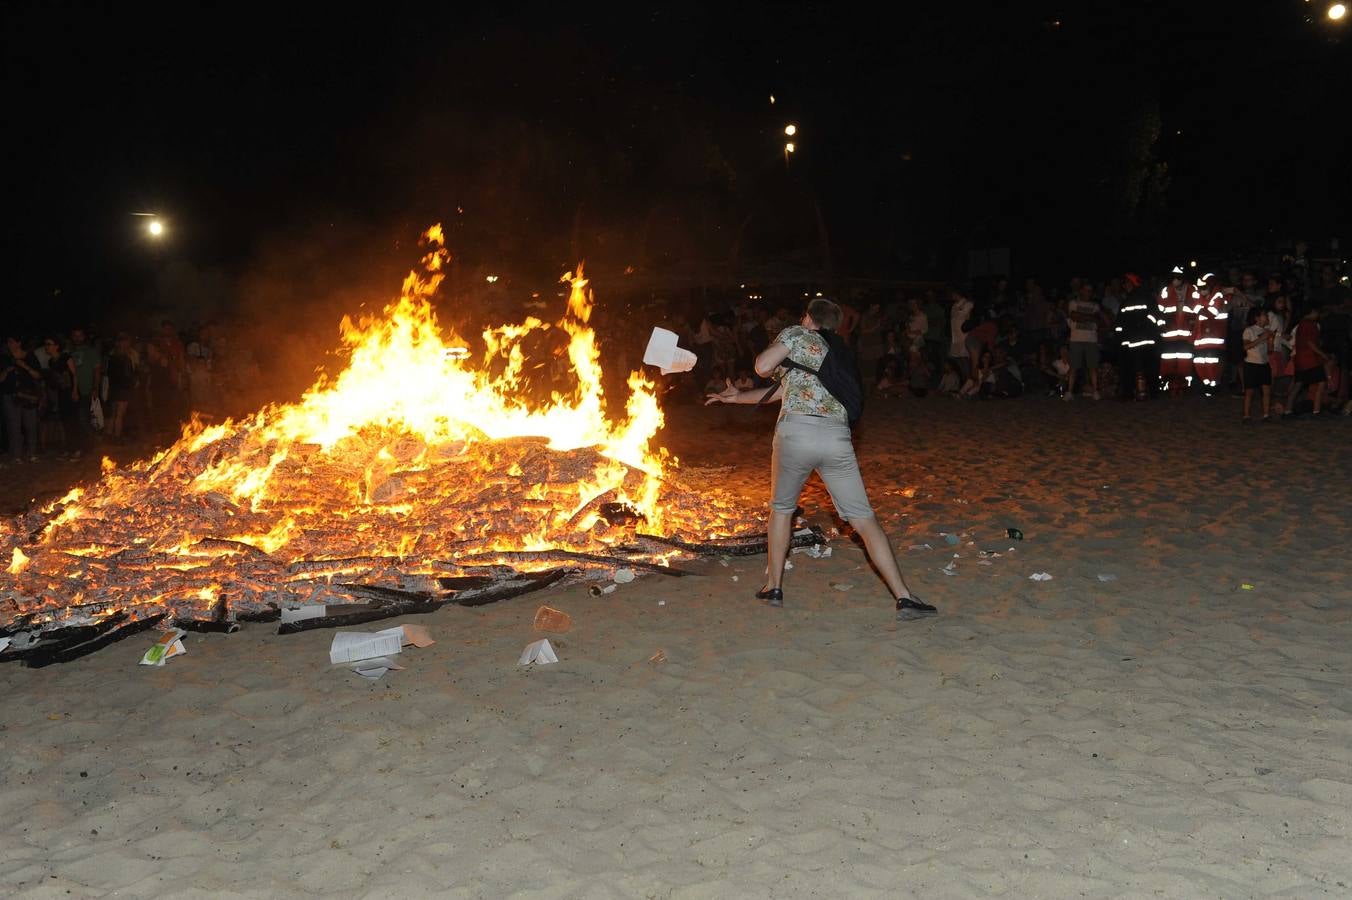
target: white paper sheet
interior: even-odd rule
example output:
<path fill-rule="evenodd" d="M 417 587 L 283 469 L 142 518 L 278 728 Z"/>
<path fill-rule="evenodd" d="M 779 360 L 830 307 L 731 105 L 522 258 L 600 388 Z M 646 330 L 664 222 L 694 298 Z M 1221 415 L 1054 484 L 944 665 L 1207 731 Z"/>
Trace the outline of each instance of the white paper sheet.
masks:
<path fill-rule="evenodd" d="M 169 660 L 187 652 L 181 640 L 187 633 L 184 629 L 172 628 L 163 635 L 143 656 L 139 663 L 140 665 L 157 666 L 163 666 Z"/>
<path fill-rule="evenodd" d="M 698 358 L 694 353 L 677 346 L 678 334 L 656 326 L 652 332 L 644 354 L 643 362 L 648 365 L 658 366 L 663 375 L 692 370 Z"/>
<path fill-rule="evenodd" d="M 548 639 L 540 639 L 526 646 L 519 660 L 519 665 L 544 664 L 558 663 L 558 658 Z"/>
<path fill-rule="evenodd" d="M 330 654 L 331 663 L 336 664 L 355 662 L 400 653 L 402 648 L 402 627 L 380 633 L 340 632 L 335 634 L 331 645 Z"/>
<path fill-rule="evenodd" d="M 400 666 L 388 657 L 378 657 L 354 663 L 351 667 L 353 672 L 370 681 L 376 681 L 389 671 L 402 671 L 404 667 Z"/>
<path fill-rule="evenodd" d="M 303 621 L 303 620 L 324 617 L 327 613 L 327 607 L 322 604 L 306 604 L 296 607 L 282 607 L 280 622 L 285 623 Z"/>

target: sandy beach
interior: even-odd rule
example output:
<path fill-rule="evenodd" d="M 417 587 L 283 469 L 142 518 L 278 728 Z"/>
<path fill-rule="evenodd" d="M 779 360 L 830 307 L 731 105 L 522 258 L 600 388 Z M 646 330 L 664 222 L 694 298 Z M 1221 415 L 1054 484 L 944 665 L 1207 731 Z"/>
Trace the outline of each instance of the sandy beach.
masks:
<path fill-rule="evenodd" d="M 783 611 L 756 602 L 765 557 L 698 562 L 699 578 L 644 577 L 600 598 L 575 585 L 476 609 L 450 607 L 420 618 L 438 643 L 400 654 L 405 667 L 372 684 L 327 660 L 332 631 L 280 637 L 270 625 L 186 638 L 188 654 L 159 669 L 135 665 L 152 638 L 142 634 L 65 666 L 0 668 L 0 893 L 37 897 L 1300 897 L 1352 895 L 1352 506 L 1352 418 L 1241 426 L 1236 398 L 1150 402 L 877 400 L 857 444 L 866 482 L 913 589 L 942 610 L 934 620 L 896 623 L 886 591 L 849 539 L 835 538 L 829 559 L 793 555 Z M 664 440 L 689 467 L 711 471 L 752 506 L 766 503 L 772 414 L 742 408 L 674 409 Z M 561 662 L 533 668 L 516 665 L 543 602 L 571 614 L 573 630 L 552 638 Z M 806 519 L 831 528 L 829 500 L 819 487 L 804 498 Z"/>

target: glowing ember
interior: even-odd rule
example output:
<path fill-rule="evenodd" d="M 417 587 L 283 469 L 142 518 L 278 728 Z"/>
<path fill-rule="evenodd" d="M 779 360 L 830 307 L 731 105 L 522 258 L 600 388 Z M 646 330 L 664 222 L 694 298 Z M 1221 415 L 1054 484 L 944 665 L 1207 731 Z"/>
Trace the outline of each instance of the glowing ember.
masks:
<path fill-rule="evenodd" d="M 0 626 L 40 627 L 97 620 L 119 611 L 136 618 L 160 612 L 203 619 L 223 597 L 236 612 L 302 602 L 337 604 L 353 598 L 330 589 L 333 579 L 400 586 L 495 561 L 493 552 L 565 550 L 600 553 L 633 540 L 636 531 L 700 540 L 747 531 L 755 520 L 716 491 L 682 489 L 667 476 L 676 463 L 650 443 L 664 421 L 651 382 L 632 373 L 623 418 L 611 419 L 603 394 L 599 347 L 589 324 L 593 298 L 581 271 L 567 278 L 571 288 L 566 314 L 554 326 L 532 318 L 483 332 L 484 354 L 476 365 L 464 341 L 439 329 L 431 304 L 448 257 L 439 225 L 424 235 L 428 253 L 383 315 L 340 324 L 348 364 L 334 379 L 321 379 L 295 404 L 267 407 L 247 419 L 209 426 L 192 423 L 173 447 L 121 471 L 106 460 L 100 483 L 5 523 L 0 534 L 13 555 L 0 589 Z M 538 404 L 525 400 L 526 339 L 553 329 L 565 335 L 573 388 Z"/>

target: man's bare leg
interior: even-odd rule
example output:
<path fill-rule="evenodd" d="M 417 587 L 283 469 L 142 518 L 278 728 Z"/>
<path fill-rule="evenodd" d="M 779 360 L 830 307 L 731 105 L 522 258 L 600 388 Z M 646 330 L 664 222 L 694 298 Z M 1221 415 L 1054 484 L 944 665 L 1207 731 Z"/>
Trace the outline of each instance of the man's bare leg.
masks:
<path fill-rule="evenodd" d="M 893 549 L 887 536 L 874 517 L 849 520 L 850 524 L 860 536 L 864 543 L 869 558 L 875 566 L 895 599 L 910 597 L 910 591 L 898 567 Z"/>
<path fill-rule="evenodd" d="M 783 513 L 771 510 L 768 526 L 768 563 L 766 587 L 772 589 L 781 587 L 784 567 L 790 541 L 792 526 L 792 513 Z"/>

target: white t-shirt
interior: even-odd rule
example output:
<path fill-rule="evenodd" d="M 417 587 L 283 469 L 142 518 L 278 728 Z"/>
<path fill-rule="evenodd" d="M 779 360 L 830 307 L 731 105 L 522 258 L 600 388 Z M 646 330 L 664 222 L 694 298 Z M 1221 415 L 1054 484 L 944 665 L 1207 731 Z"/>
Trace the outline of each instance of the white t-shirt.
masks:
<path fill-rule="evenodd" d="M 973 308 L 973 302 L 963 297 L 951 306 L 951 338 L 950 357 L 967 357 L 966 334 L 963 330 L 962 326 L 969 318 Z"/>
<path fill-rule="evenodd" d="M 1266 364 L 1268 360 L 1267 345 L 1266 339 L 1246 349 L 1245 363 Z M 1266 338 L 1269 331 L 1265 328 L 1255 324 L 1246 328 L 1243 333 L 1243 342 L 1247 345 L 1250 341 L 1261 338 Z"/>
<path fill-rule="evenodd" d="M 1096 343 L 1098 338 L 1097 328 L 1098 324 L 1097 318 L 1101 310 L 1100 306 L 1097 302 L 1075 299 L 1068 302 L 1068 312 L 1095 317 L 1089 321 L 1082 321 L 1070 320 L 1070 341 L 1081 343 Z"/>

